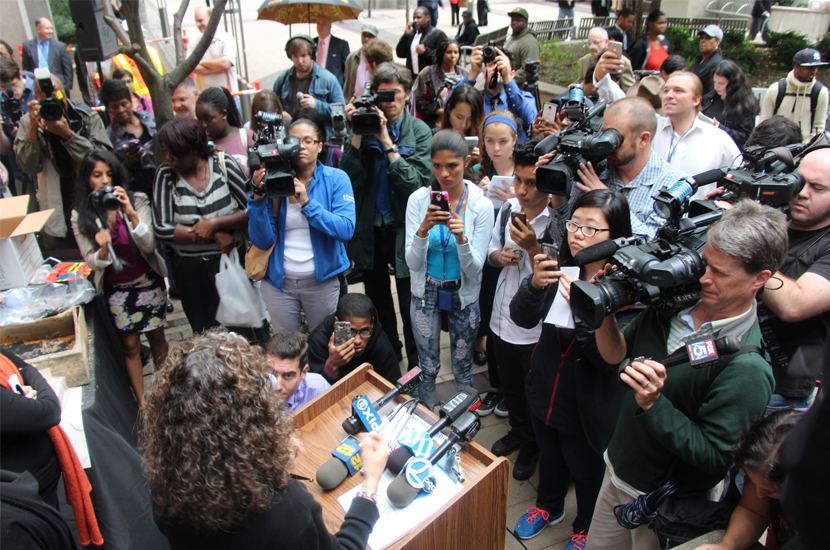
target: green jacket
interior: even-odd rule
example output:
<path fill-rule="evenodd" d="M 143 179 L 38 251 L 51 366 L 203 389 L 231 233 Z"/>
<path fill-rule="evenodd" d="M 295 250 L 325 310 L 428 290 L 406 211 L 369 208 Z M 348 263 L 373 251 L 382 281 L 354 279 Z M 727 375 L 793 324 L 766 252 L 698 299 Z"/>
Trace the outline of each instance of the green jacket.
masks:
<path fill-rule="evenodd" d="M 398 278 L 409 277 L 409 271 L 404 255 L 405 221 L 408 198 L 413 192 L 427 183 L 432 175 L 430 151 L 432 138 L 432 133 L 426 124 L 405 112 L 400 127 L 400 137 L 397 142 L 400 152 L 400 158 L 388 167 L 388 173 L 393 192 L 392 213 L 397 231 L 396 246 L 396 274 Z M 349 138 L 344 148 L 339 167 L 350 176 L 354 192 L 356 216 L 354 236 L 346 245 L 347 253 L 357 269 L 369 270 L 373 269 L 374 206 L 375 196 L 374 176 L 381 152 L 373 149 L 354 149 Z M 364 135 L 364 140 L 373 138 Z"/>
<path fill-rule="evenodd" d="M 695 369 L 688 362 L 668 369 L 665 384 L 658 399 L 648 411 L 643 411 L 636 403 L 635 394 L 630 388 L 626 390 L 616 428 L 606 452 L 617 477 L 638 490 L 647 493 L 656 489 L 671 477 L 680 483 L 678 497 L 709 491 L 724 477 L 733 460 L 732 449 L 741 434 L 752 422 L 761 417 L 773 394 L 774 382 L 771 368 L 761 356 L 755 353 L 745 353 L 735 358 L 717 374 L 718 367 Z M 659 360 L 668 355 L 665 344 L 669 336 L 670 323 L 662 318 L 653 307 L 649 307 L 623 329 L 629 357 L 649 357 Z M 742 345 L 761 345 L 761 332 L 756 318 L 742 340 Z M 675 471 L 669 475 L 669 470 L 676 464 Z"/>
<path fill-rule="evenodd" d="M 510 37 L 506 42 L 504 47 L 512 53 L 515 59 L 515 65 L 513 68 L 516 72 L 514 79 L 521 88 L 526 80 L 526 72 L 524 68 L 525 61 L 532 60 L 539 60 L 541 57 L 540 46 L 535 34 L 530 28 L 527 28 L 516 37 Z"/>

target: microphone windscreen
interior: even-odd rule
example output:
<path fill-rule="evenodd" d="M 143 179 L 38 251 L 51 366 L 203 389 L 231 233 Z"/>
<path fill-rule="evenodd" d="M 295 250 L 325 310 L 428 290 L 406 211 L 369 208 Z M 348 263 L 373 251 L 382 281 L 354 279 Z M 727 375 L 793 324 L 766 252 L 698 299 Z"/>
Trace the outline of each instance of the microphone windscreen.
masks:
<path fill-rule="evenodd" d="M 609 258 L 620 248 L 618 243 L 613 240 L 607 240 L 590 246 L 575 254 L 573 259 L 576 264 L 581 266 L 585 265 Z"/>
<path fill-rule="evenodd" d="M 407 482 L 405 476 L 397 476 L 390 484 L 387 490 L 387 496 L 390 502 L 395 506 L 399 508 L 402 508 L 408 505 L 416 498 L 420 491 L 420 490 L 413 487 Z"/>
<path fill-rule="evenodd" d="M 333 457 L 323 463 L 317 471 L 316 476 L 317 481 L 321 487 L 326 490 L 330 490 L 335 488 L 345 480 L 349 472 L 347 467 L 340 459 Z"/>
<path fill-rule="evenodd" d="M 705 172 L 696 175 L 691 178 L 695 181 L 696 187 L 698 187 L 717 182 L 723 175 L 723 171 L 719 169 L 712 169 Z"/>
<path fill-rule="evenodd" d="M 387 468 L 392 474 L 397 476 L 403 469 L 407 461 L 415 455 L 412 449 L 404 445 L 402 445 L 397 448 L 388 456 L 387 463 Z"/>
<path fill-rule="evenodd" d="M 302 100 L 304 98 L 304 94 L 302 92 L 298 92 L 296 93 L 296 97 L 298 100 Z"/>

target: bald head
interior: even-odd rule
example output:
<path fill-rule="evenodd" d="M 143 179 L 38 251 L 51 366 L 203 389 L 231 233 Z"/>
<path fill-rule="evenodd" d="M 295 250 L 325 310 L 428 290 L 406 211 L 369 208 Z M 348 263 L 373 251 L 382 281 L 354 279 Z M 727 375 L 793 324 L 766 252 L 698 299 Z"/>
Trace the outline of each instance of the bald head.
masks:
<path fill-rule="evenodd" d="M 212 14 L 212 10 L 204 6 L 201 6 L 195 9 L 194 16 L 195 22 L 199 32 L 204 33 L 207 26 L 209 20 Z"/>
<path fill-rule="evenodd" d="M 605 28 L 599 27 L 593 27 L 588 34 L 588 42 L 589 50 L 593 58 L 597 59 L 600 53 L 608 47 L 609 36 Z"/>
<path fill-rule="evenodd" d="M 318 36 L 321 38 L 326 38 L 331 34 L 332 22 L 330 18 L 326 16 L 320 16 L 317 20 L 317 26 Z"/>
<path fill-rule="evenodd" d="M 801 191 L 790 203 L 790 224 L 793 229 L 808 231 L 820 229 L 830 225 L 830 149 L 824 148 L 811 152 L 805 156 L 799 165 L 797 171 L 803 176 L 806 183 Z"/>
<path fill-rule="evenodd" d="M 49 19 L 41 17 L 36 20 L 36 31 L 38 35 L 38 39 L 42 41 L 47 41 L 53 38 L 54 30 L 52 23 Z"/>
<path fill-rule="evenodd" d="M 657 119 L 655 110 L 648 101 L 642 98 L 626 98 L 614 102 L 605 111 L 604 118 L 619 118 L 629 128 L 636 134 L 644 132 L 648 132 L 653 136 L 657 128 Z"/>

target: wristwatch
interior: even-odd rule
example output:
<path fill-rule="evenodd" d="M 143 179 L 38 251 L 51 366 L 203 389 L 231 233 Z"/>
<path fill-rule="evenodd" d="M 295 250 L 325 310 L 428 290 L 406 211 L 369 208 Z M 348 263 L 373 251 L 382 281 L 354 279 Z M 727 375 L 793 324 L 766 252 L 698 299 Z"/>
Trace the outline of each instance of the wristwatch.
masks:
<path fill-rule="evenodd" d="M 371 501 L 375 503 L 377 503 L 378 498 L 378 494 L 376 493 L 372 493 L 363 491 L 359 491 L 358 493 L 357 491 L 356 497 L 364 498 Z"/>
<path fill-rule="evenodd" d="M 393 144 L 392 147 L 391 147 L 385 151 L 386 154 L 393 153 L 397 153 L 399 149 L 398 148 L 397 144 Z"/>

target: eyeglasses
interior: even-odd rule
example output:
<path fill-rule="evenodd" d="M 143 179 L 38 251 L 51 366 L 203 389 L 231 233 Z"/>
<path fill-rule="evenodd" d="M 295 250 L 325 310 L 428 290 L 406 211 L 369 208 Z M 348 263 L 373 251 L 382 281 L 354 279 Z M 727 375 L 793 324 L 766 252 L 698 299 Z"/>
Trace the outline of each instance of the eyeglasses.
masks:
<path fill-rule="evenodd" d="M 590 40 L 587 42 L 591 45 L 599 45 L 603 43 L 605 41 L 603 40 Z"/>
<path fill-rule="evenodd" d="M 565 224 L 566 230 L 571 233 L 576 233 L 577 230 L 580 230 L 584 236 L 589 238 L 595 236 L 597 232 L 610 231 L 610 228 L 598 228 L 591 226 L 583 226 L 569 220 Z"/>
<path fill-rule="evenodd" d="M 301 140 L 301 144 L 307 146 L 305 147 L 309 147 L 319 142 L 319 140 L 315 140 L 309 137 L 308 137 Z"/>
<path fill-rule="evenodd" d="M 363 339 L 367 339 L 370 338 L 373 332 L 373 327 L 370 327 L 357 331 L 353 329 L 350 331 L 352 339 L 358 335 Z"/>

